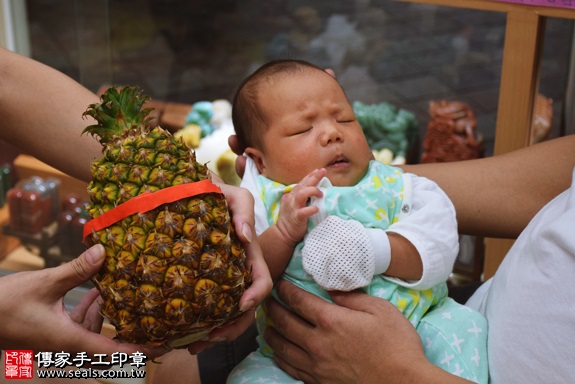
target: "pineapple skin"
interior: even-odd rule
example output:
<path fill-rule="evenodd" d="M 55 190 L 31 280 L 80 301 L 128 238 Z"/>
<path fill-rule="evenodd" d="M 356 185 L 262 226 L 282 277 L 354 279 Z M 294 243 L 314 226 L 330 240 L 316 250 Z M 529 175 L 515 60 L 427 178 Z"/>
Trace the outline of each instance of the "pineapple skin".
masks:
<path fill-rule="evenodd" d="M 206 193 L 162 205 L 150 211 L 132 215 L 88 236 L 90 244 L 103 244 L 106 251 L 106 261 L 93 280 L 103 298 L 102 313 L 116 329 L 118 340 L 150 346 L 164 345 L 180 347 L 202 338 L 213 329 L 233 320 L 241 315 L 238 304 L 241 296 L 251 283 L 251 271 L 247 268 L 245 251 L 233 228 L 226 200 L 224 194 Z M 138 195 L 176 185 L 209 179 L 207 167 L 197 162 L 194 153 L 185 144 L 160 127 L 150 130 L 142 123 L 103 143 L 103 158 L 92 163 L 93 179 L 87 188 L 91 201 L 87 208 L 91 217 L 95 218 Z"/>

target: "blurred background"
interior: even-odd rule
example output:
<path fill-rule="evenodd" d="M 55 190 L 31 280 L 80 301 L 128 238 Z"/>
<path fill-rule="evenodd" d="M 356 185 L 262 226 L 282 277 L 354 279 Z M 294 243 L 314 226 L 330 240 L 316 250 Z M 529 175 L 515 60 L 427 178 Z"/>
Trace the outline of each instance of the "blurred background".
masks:
<path fill-rule="evenodd" d="M 94 91 L 107 84 L 139 85 L 155 99 L 186 103 L 224 98 L 230 100 L 241 79 L 267 60 L 279 58 L 301 58 L 335 70 L 351 101 L 370 103 L 387 102 L 410 111 L 417 117 L 422 138 L 429 118 L 429 101 L 438 99 L 459 100 L 468 103 L 476 115 L 478 131 L 484 139 L 484 155 L 492 155 L 506 19 L 503 13 L 385 0 L 330 1 L 278 0 L 265 1 L 203 0 L 45 0 L 5 1 L 11 3 L 17 50 L 62 71 Z M 558 136 L 564 129 L 564 105 L 572 60 L 573 21 L 551 17 L 546 24 L 539 93 L 553 100 L 554 121 L 551 135 Z"/>

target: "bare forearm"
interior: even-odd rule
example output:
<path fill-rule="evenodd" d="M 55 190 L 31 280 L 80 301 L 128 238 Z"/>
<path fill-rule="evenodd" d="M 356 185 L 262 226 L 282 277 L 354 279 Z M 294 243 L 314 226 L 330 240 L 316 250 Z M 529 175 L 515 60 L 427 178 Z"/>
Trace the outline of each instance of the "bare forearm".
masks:
<path fill-rule="evenodd" d="M 394 233 L 388 232 L 388 237 L 390 242 L 391 252 L 391 261 L 385 275 L 395 277 L 406 280 L 417 280 L 422 277 L 423 269 L 421 258 L 415 247 L 406 239 L 402 236 Z"/>
<path fill-rule="evenodd" d="M 407 171 L 426 177 L 436 182 L 448 195 L 456 208 L 459 231 L 463 233 L 495 237 L 517 237 L 531 219 L 543 206 L 560 193 L 569 187 L 573 168 L 575 164 L 575 134 L 532 146 L 506 154 L 482 159 L 451 163 L 410 165 L 402 167 Z"/>
<path fill-rule="evenodd" d="M 97 96 L 72 79 L 54 69 L 35 61 L 0 48 L 0 119 L 0 139 L 15 145 L 25 152 L 74 177 L 87 181 L 90 176 L 90 162 L 100 156 L 100 146 L 92 137 L 80 134 L 84 127 L 92 123 L 89 119 L 83 119 L 82 114 L 90 103 L 98 102 Z"/>
<path fill-rule="evenodd" d="M 284 239 L 279 232 L 279 230 L 276 225 L 272 225 L 258 237 L 258 240 L 262 249 L 263 254 L 271 276 L 274 282 L 279 278 L 285 269 L 293 253 L 295 246 Z"/>

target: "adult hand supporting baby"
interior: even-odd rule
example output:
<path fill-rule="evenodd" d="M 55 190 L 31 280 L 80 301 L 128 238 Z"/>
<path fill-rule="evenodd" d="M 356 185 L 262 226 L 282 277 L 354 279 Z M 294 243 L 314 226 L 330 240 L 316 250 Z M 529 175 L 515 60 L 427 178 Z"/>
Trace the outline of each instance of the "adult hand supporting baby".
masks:
<path fill-rule="evenodd" d="M 274 351 L 274 359 L 280 367 L 294 377 L 307 383 L 348 383 L 352 382 L 371 383 L 469 383 L 466 380 L 456 377 L 429 363 L 425 357 L 419 336 L 407 319 L 388 301 L 357 292 L 331 292 L 333 304 L 300 289 L 286 281 L 279 281 L 277 287 L 280 297 L 291 311 L 272 298 L 266 302 L 268 313 L 275 326 L 267 330 L 264 336 Z"/>

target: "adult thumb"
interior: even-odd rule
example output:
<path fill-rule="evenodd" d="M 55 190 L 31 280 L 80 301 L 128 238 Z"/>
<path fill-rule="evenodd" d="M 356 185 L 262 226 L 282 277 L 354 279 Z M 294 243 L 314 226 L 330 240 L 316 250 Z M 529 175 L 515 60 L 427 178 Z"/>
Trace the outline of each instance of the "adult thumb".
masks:
<path fill-rule="evenodd" d="M 368 295 L 367 294 L 356 290 L 356 291 L 345 292 L 339 291 L 333 291 L 329 292 L 332 299 L 335 304 L 357 311 L 369 313 L 373 313 L 373 308 L 381 305 L 385 306 L 389 303 L 385 300 Z"/>
<path fill-rule="evenodd" d="M 78 257 L 67 263 L 52 269 L 54 283 L 59 289 L 60 293 L 63 293 L 91 279 L 100 269 L 105 258 L 105 250 L 103 246 L 99 244 L 93 246 L 87 250 Z"/>

